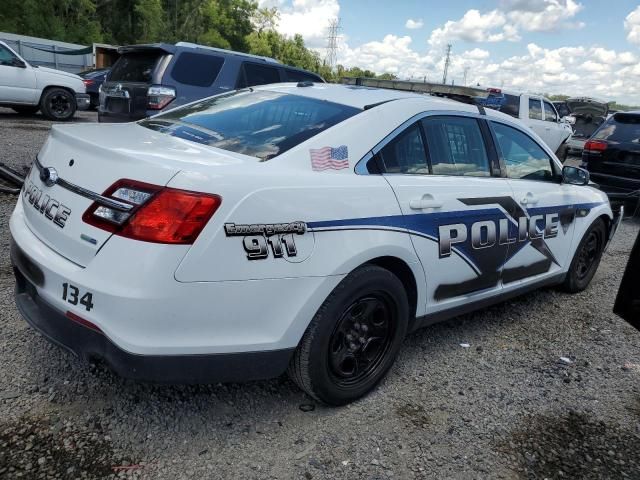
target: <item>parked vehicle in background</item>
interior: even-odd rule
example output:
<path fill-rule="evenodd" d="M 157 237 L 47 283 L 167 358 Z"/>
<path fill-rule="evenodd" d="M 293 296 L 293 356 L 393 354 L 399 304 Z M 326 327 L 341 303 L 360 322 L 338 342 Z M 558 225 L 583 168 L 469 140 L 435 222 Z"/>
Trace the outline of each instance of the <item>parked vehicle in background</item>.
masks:
<path fill-rule="evenodd" d="M 588 97 L 579 97 L 566 100 L 567 107 L 571 113 L 566 117 L 572 126 L 574 132 L 567 142 L 568 150 L 568 154 L 581 155 L 585 143 L 593 134 L 605 121 L 608 115 L 608 103 Z"/>
<path fill-rule="evenodd" d="M 127 122 L 154 115 L 167 108 L 173 108 L 200 99 L 246 87 L 281 82 L 325 82 L 318 74 L 283 65 L 274 59 L 184 42 L 180 42 L 174 45 L 161 43 L 121 47 L 118 51 L 121 56 L 113 66 L 101 89 L 99 112 L 99 120 L 105 122 Z"/>
<path fill-rule="evenodd" d="M 552 102 L 558 113 L 561 119 L 570 115 L 571 112 L 566 102 L 567 101 L 554 101 Z"/>
<path fill-rule="evenodd" d="M 100 87 L 104 82 L 108 73 L 111 68 L 102 68 L 100 69 L 94 69 L 85 71 L 80 73 L 79 76 L 83 78 L 83 82 L 85 85 L 87 94 L 90 96 L 90 108 L 97 109 L 99 105 L 99 91 Z"/>
<path fill-rule="evenodd" d="M 556 155 L 562 159 L 566 156 L 566 142 L 572 133 L 571 126 L 563 120 L 550 100 L 544 97 L 532 94 L 522 93 L 508 93 L 499 89 L 491 88 L 488 98 L 477 101 L 483 106 L 497 110 L 519 119 L 539 136 Z"/>
<path fill-rule="evenodd" d="M 5 43 L 0 41 L 0 106 L 10 107 L 19 113 L 33 114 L 40 110 L 45 117 L 52 120 L 70 120 L 77 109 L 83 110 L 89 107 L 89 97 L 86 93 L 85 85 L 79 76 L 66 72 L 45 67 L 32 66 Z"/>
<path fill-rule="evenodd" d="M 602 124 L 585 144 L 582 155 L 583 165 L 590 173 L 593 180 L 614 200 L 624 201 L 628 209 L 636 210 L 640 193 L 640 111 L 620 112 L 611 116 Z"/>

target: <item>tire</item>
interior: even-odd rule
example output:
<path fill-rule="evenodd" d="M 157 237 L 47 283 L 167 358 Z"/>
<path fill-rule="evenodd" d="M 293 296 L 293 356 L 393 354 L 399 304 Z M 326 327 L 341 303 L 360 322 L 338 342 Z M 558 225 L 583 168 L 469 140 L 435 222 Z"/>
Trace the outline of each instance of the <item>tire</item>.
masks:
<path fill-rule="evenodd" d="M 15 106 L 11 108 L 16 112 L 20 114 L 28 115 L 32 115 L 36 113 L 39 109 L 41 107 L 37 106 Z"/>
<path fill-rule="evenodd" d="M 377 266 L 365 265 L 353 271 L 334 289 L 315 315 L 298 346 L 289 365 L 288 374 L 297 385 L 314 399 L 329 405 L 338 406 L 352 402 L 372 390 L 385 375 L 394 362 L 408 328 L 409 310 L 407 294 L 401 281 L 389 271 Z"/>
<path fill-rule="evenodd" d="M 74 94 L 62 88 L 51 88 L 43 93 L 40 103 L 40 109 L 43 115 L 50 120 L 59 121 L 67 121 L 71 119 L 75 113 L 77 107 Z"/>
<path fill-rule="evenodd" d="M 601 218 L 597 218 L 591 225 L 583 237 L 575 252 L 565 279 L 562 285 L 563 290 L 573 294 L 582 291 L 588 286 L 596 272 L 601 259 L 606 241 L 606 228 L 605 223 Z"/>

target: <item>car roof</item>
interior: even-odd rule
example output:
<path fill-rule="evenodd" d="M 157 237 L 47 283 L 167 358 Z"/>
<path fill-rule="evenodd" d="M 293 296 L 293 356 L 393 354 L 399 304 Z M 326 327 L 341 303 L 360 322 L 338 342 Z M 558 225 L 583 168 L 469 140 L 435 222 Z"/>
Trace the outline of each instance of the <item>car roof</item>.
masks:
<path fill-rule="evenodd" d="M 350 106 L 361 109 L 369 108 L 382 103 L 405 98 L 422 99 L 426 101 L 449 102 L 460 105 L 460 103 L 416 93 L 368 87 L 337 84 L 301 82 L 299 83 L 281 83 L 252 87 L 255 90 L 274 91 L 303 96 Z"/>

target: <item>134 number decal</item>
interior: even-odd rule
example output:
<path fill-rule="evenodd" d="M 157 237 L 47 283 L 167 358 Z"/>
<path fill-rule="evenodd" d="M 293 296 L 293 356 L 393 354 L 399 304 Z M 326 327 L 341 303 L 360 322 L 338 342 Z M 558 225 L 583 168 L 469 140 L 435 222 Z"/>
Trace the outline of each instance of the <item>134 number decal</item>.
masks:
<path fill-rule="evenodd" d="M 63 288 L 62 299 L 72 305 L 83 305 L 88 312 L 93 308 L 92 296 L 92 292 L 87 292 L 81 295 L 81 292 L 79 288 L 73 285 L 66 283 L 62 284 Z"/>

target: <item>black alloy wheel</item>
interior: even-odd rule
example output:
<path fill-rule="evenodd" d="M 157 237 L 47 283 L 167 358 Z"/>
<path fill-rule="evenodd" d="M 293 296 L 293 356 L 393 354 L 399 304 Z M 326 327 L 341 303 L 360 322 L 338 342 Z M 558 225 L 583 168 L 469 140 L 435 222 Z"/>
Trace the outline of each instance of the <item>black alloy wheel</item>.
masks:
<path fill-rule="evenodd" d="M 388 270 L 375 265 L 363 265 L 350 273 L 337 285 L 318 310 L 306 330 L 291 360 L 288 371 L 289 375 L 299 387 L 312 397 L 328 405 L 343 405 L 362 397 L 377 385 L 393 364 L 407 331 L 409 322 L 409 302 L 405 287 L 398 277 Z"/>
<path fill-rule="evenodd" d="M 65 121 L 71 119 L 75 113 L 77 107 L 74 95 L 67 90 L 60 88 L 53 88 L 46 91 L 41 98 L 40 109 L 44 116 L 51 120 Z"/>
<path fill-rule="evenodd" d="M 338 322 L 329 342 L 329 367 L 337 385 L 344 387 L 348 387 L 364 380 L 368 377 L 375 376 L 391 346 L 397 323 L 397 319 L 390 300 L 384 292 L 379 292 L 354 301 L 345 311 Z"/>
<path fill-rule="evenodd" d="M 564 281 L 562 285 L 563 289 L 571 293 L 575 293 L 583 290 L 588 286 L 596 272 L 598 267 L 605 247 L 607 230 L 604 222 L 601 218 L 597 218 L 587 230 L 576 250 Z"/>

